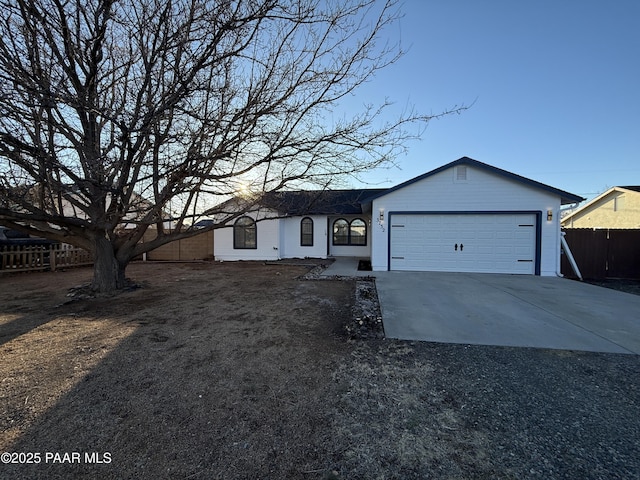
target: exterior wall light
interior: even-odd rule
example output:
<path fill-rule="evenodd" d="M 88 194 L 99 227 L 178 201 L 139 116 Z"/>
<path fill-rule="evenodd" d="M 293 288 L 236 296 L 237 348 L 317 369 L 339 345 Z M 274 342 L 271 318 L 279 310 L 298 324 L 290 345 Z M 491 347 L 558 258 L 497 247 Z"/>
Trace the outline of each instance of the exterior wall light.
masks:
<path fill-rule="evenodd" d="M 384 211 L 385 210 L 381 209 L 379 211 L 379 222 L 384 222 Z"/>
<path fill-rule="evenodd" d="M 549 209 L 548 211 L 547 209 L 547 221 L 552 221 L 553 217 L 553 211 Z"/>

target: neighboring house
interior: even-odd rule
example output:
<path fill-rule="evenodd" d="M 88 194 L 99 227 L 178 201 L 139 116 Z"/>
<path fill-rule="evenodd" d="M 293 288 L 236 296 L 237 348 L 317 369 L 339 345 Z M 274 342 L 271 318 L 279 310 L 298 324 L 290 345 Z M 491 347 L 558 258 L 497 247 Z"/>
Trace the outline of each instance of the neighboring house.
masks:
<path fill-rule="evenodd" d="M 560 271 L 560 235 L 559 214 L 561 205 L 576 203 L 585 199 L 575 195 L 469 158 L 464 157 L 389 189 L 349 190 L 314 192 L 281 192 L 267 196 L 259 207 L 241 216 L 230 227 L 214 230 L 214 255 L 217 260 L 274 260 L 283 258 L 345 256 L 370 258 L 374 271 L 397 270 L 508 273 L 544 275 L 557 275 Z"/>
<path fill-rule="evenodd" d="M 579 208 L 564 216 L 561 221 L 561 227 L 566 228 L 621 229 L 640 229 L 640 186 L 617 186 L 611 188 Z"/>

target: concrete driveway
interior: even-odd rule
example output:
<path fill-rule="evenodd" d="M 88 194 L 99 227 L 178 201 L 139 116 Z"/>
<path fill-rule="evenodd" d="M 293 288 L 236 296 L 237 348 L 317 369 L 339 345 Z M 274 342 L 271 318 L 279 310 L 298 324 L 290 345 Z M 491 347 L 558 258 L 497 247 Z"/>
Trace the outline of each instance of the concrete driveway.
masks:
<path fill-rule="evenodd" d="M 512 275 L 423 272 L 375 272 L 376 282 L 386 336 L 392 338 L 450 343 L 532 347 L 617 353 L 640 354 L 640 296 L 630 294 L 561 278 Z"/>

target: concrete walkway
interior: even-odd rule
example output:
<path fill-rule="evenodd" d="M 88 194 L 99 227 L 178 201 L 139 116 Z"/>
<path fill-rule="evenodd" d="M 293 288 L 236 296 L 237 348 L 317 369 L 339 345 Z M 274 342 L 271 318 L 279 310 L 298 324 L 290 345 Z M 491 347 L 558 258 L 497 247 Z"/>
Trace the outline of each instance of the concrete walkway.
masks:
<path fill-rule="evenodd" d="M 355 257 L 336 257 L 331 265 L 330 265 L 319 275 L 327 277 L 339 276 L 344 277 L 368 277 L 373 276 L 373 271 L 358 271 L 358 265 L 361 258 Z"/>
<path fill-rule="evenodd" d="M 423 272 L 368 272 L 375 276 L 386 336 L 392 338 L 450 343 L 532 347 L 603 352 L 640 354 L 640 296 L 625 293 L 562 278 L 512 275 Z"/>

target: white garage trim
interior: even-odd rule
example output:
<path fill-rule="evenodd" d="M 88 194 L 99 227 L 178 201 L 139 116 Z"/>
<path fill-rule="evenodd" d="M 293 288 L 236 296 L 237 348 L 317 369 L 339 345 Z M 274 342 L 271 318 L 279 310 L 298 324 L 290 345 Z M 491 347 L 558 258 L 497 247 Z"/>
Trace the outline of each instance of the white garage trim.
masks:
<path fill-rule="evenodd" d="M 389 224 L 388 235 L 387 270 L 420 270 L 513 273 L 541 275 L 541 211 L 393 211 L 388 214 Z M 500 264 L 499 257 L 502 250 L 507 261 Z M 432 253 L 431 257 L 422 255 L 430 249 Z M 497 229 L 504 225 L 503 236 Z M 463 242 L 467 242 L 466 251 Z"/>

